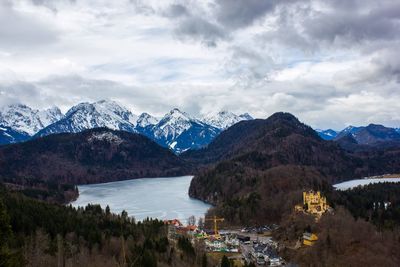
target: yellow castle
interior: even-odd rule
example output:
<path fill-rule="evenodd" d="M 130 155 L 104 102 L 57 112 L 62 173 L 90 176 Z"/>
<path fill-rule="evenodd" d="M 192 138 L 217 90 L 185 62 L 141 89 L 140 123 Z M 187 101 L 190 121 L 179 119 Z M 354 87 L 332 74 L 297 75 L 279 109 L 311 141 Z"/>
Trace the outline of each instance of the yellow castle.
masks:
<path fill-rule="evenodd" d="M 314 192 L 316 191 L 311 190 L 307 192 L 303 192 L 303 207 L 299 206 L 301 205 L 296 205 L 295 209 L 298 211 L 302 211 L 315 215 L 319 217 L 329 209 L 329 205 L 327 203 L 326 197 L 322 196 L 320 192 L 321 191 Z"/>

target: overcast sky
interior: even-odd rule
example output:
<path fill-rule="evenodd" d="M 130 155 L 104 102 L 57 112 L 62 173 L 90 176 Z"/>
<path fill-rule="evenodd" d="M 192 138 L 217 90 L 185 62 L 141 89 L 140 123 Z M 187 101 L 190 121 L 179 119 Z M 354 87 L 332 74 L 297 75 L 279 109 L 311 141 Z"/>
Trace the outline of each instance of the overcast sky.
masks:
<path fill-rule="evenodd" d="M 254 116 L 264 118 L 278 111 L 291 112 L 312 127 L 340 129 L 350 124 L 363 125 L 374 122 L 400 128 L 400 0 L 378 0 L 190 0 L 0 0 L 0 106 L 12 103 L 24 103 L 37 109 L 57 105 L 64 111 L 78 102 L 108 99 L 117 101 L 138 113 L 145 111 L 160 116 L 175 106 L 196 116 L 221 110 L 229 110 L 237 113 L 248 112 Z"/>

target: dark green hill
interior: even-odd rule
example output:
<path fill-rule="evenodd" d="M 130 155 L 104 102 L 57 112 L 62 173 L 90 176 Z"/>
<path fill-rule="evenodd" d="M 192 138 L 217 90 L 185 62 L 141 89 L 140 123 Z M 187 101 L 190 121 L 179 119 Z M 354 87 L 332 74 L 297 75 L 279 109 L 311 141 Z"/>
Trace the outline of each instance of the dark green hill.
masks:
<path fill-rule="evenodd" d="M 321 189 L 329 192 L 332 183 L 339 181 L 371 174 L 378 174 L 383 170 L 388 169 L 393 170 L 400 169 L 400 162 L 388 161 L 384 164 L 382 160 L 388 157 L 385 153 L 353 154 L 347 152 L 334 142 L 322 140 L 312 128 L 298 121 L 296 117 L 288 113 L 276 113 L 267 119 L 241 122 L 227 129 L 206 148 L 201 150 L 186 153 L 182 156 L 190 162 L 206 164 L 212 164 L 193 179 L 189 191 L 190 195 L 217 205 L 217 210 L 229 219 L 239 222 L 253 220 L 258 222 L 268 220 L 278 220 L 283 213 L 291 210 L 296 202 L 300 201 L 302 189 Z"/>
<path fill-rule="evenodd" d="M 47 199 L 47 195 L 42 192 L 35 192 L 44 188 L 48 191 L 64 191 L 73 189 L 73 185 L 80 184 L 106 182 L 144 177 L 155 177 L 176 176 L 190 173 L 190 168 L 184 161 L 167 149 L 160 146 L 146 137 L 136 134 L 120 131 L 115 131 L 103 128 L 99 128 L 78 133 L 57 134 L 35 139 L 22 143 L 0 147 L 0 181 L 8 183 L 15 188 L 29 190 L 28 195 L 32 196 L 39 195 Z M 59 201 L 63 197 L 55 197 Z"/>

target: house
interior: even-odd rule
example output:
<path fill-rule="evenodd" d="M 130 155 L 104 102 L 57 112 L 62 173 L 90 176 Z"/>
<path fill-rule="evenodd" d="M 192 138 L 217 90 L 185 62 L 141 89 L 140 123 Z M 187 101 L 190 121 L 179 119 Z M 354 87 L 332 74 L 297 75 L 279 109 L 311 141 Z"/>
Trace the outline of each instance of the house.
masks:
<path fill-rule="evenodd" d="M 182 226 L 182 224 L 178 219 L 175 219 L 171 220 L 164 220 L 164 224 L 171 225 L 177 227 Z"/>
<path fill-rule="evenodd" d="M 313 233 L 305 232 L 303 235 L 303 244 L 309 246 L 310 246 L 314 245 L 317 240 L 318 240 L 318 236 L 317 235 Z"/>

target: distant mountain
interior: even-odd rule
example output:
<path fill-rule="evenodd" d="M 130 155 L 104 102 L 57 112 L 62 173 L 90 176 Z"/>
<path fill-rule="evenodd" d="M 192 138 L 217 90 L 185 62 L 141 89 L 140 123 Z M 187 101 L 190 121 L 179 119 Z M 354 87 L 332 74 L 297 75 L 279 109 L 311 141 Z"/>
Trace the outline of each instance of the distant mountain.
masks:
<path fill-rule="evenodd" d="M 332 140 L 336 137 L 338 133 L 335 131 L 331 129 L 326 130 L 316 129 L 316 131 L 321 138 L 325 140 Z"/>
<path fill-rule="evenodd" d="M 61 119 L 63 116 L 59 108 L 55 107 L 45 110 L 41 110 L 32 109 L 26 105 L 18 104 L 14 104 L 2 108 L 0 111 L 0 125 L 12 128 L 15 131 L 32 136 L 45 127 Z"/>
<path fill-rule="evenodd" d="M 28 134 L 19 132 L 12 129 L 12 128 L 4 126 L 0 126 L 0 145 L 9 144 L 13 143 L 22 142 L 27 140 L 31 137 Z"/>
<path fill-rule="evenodd" d="M 144 133 L 163 146 L 169 147 L 178 153 L 180 153 L 190 149 L 198 149 L 208 144 L 219 134 L 221 130 L 202 122 L 179 110 L 175 108 L 168 113 L 155 125 L 147 129 Z"/>
<path fill-rule="evenodd" d="M 44 136 L 55 133 L 69 132 L 74 133 L 93 128 L 104 127 L 111 129 L 140 133 L 152 139 L 162 146 L 167 147 L 178 153 L 191 149 L 196 149 L 206 145 L 217 136 L 220 130 L 202 122 L 177 109 L 173 109 L 160 120 L 147 113 L 143 113 L 138 117 L 125 108 L 115 102 L 102 100 L 94 103 L 82 103 L 73 107 L 68 111 L 63 119 L 43 129 L 36 134 L 37 137 Z"/>
<path fill-rule="evenodd" d="M 136 122 L 136 127 L 139 128 L 145 128 L 149 126 L 153 126 L 157 124 L 159 121 L 160 120 L 155 117 L 150 115 L 151 114 L 146 113 L 142 113 L 138 118 Z"/>
<path fill-rule="evenodd" d="M 342 137 L 350 134 L 350 135 L 354 136 L 354 134 L 356 134 L 359 130 L 363 128 L 362 126 L 360 127 L 358 127 L 350 125 L 351 126 L 348 126 L 344 129 L 342 131 L 338 132 L 335 138 L 336 139 L 340 139 Z"/>
<path fill-rule="evenodd" d="M 54 123 L 39 131 L 35 136 L 38 137 L 56 133 L 76 133 L 84 130 L 102 127 L 106 127 L 115 130 L 122 130 L 130 132 L 135 132 L 135 125 L 137 120 L 137 116 L 133 114 L 127 109 L 112 101 L 103 100 L 93 103 L 81 103 L 73 107 L 66 113 L 64 118 Z"/>
<path fill-rule="evenodd" d="M 51 181 L 61 184 L 65 183 L 78 184 L 104 182 L 144 177 L 157 177 L 182 175 L 190 173 L 188 165 L 170 151 L 158 145 L 153 141 L 142 135 L 123 131 L 116 131 L 105 128 L 97 128 L 77 133 L 68 133 L 51 135 L 16 144 L 0 147 L 0 180 L 22 185 L 39 181 Z"/>
<path fill-rule="evenodd" d="M 384 125 L 373 124 L 363 127 L 356 127 L 350 126 L 345 129 L 336 136 L 335 140 L 338 141 L 345 137 L 349 135 L 355 140 L 357 144 L 362 145 L 371 145 L 376 146 L 383 145 L 387 143 L 400 142 L 400 133 L 396 129 L 383 126 Z"/>
<path fill-rule="evenodd" d="M 270 166 L 282 164 L 296 164 L 313 165 L 325 168 L 323 172 L 337 175 L 341 168 L 337 164 L 346 165 L 344 152 L 337 146 L 333 143 L 321 140 L 313 129 L 306 125 L 298 121 L 298 119 L 289 113 L 278 112 L 264 120 L 260 119 L 239 122 L 221 133 L 218 137 L 205 148 L 195 151 L 189 151 L 183 154 L 182 157 L 192 162 L 211 163 L 219 162 L 255 153 L 261 155 L 258 164 L 265 166 Z"/>
<path fill-rule="evenodd" d="M 14 105 L 4 108 L 0 114 L 0 125 L 8 126 L 12 130 L 35 137 L 40 137 L 60 133 L 77 133 L 89 129 L 104 127 L 115 130 L 121 130 L 136 133 L 140 133 L 150 138 L 159 144 L 172 150 L 176 153 L 180 153 L 192 149 L 198 149 L 207 145 L 223 130 L 240 121 L 245 120 L 250 120 L 253 118 L 248 114 L 236 115 L 227 111 L 223 111 L 211 116 L 204 118 L 204 121 L 197 119 L 178 109 L 173 109 L 161 119 L 154 117 L 147 113 L 142 113 L 139 117 L 128 109 L 113 101 L 102 100 L 92 103 L 83 102 L 70 108 L 64 116 L 58 108 L 54 108 L 44 111 L 34 110 L 25 105 Z M 18 142 L 21 138 L 9 139 L 11 138 L 3 138 L 3 143 L 12 142 Z"/>
<path fill-rule="evenodd" d="M 235 124 L 240 121 L 245 120 L 252 120 L 253 118 L 247 113 L 239 115 L 237 115 L 231 112 L 227 111 L 222 111 L 215 114 L 210 114 L 206 116 L 202 119 L 202 121 L 216 128 L 223 130 Z"/>
<path fill-rule="evenodd" d="M 348 134 L 343 136 L 338 139 L 335 140 L 336 143 L 342 148 L 348 151 L 365 150 L 365 147 L 363 146 L 361 147 L 357 142 L 357 141 L 352 134 L 348 133 Z"/>

